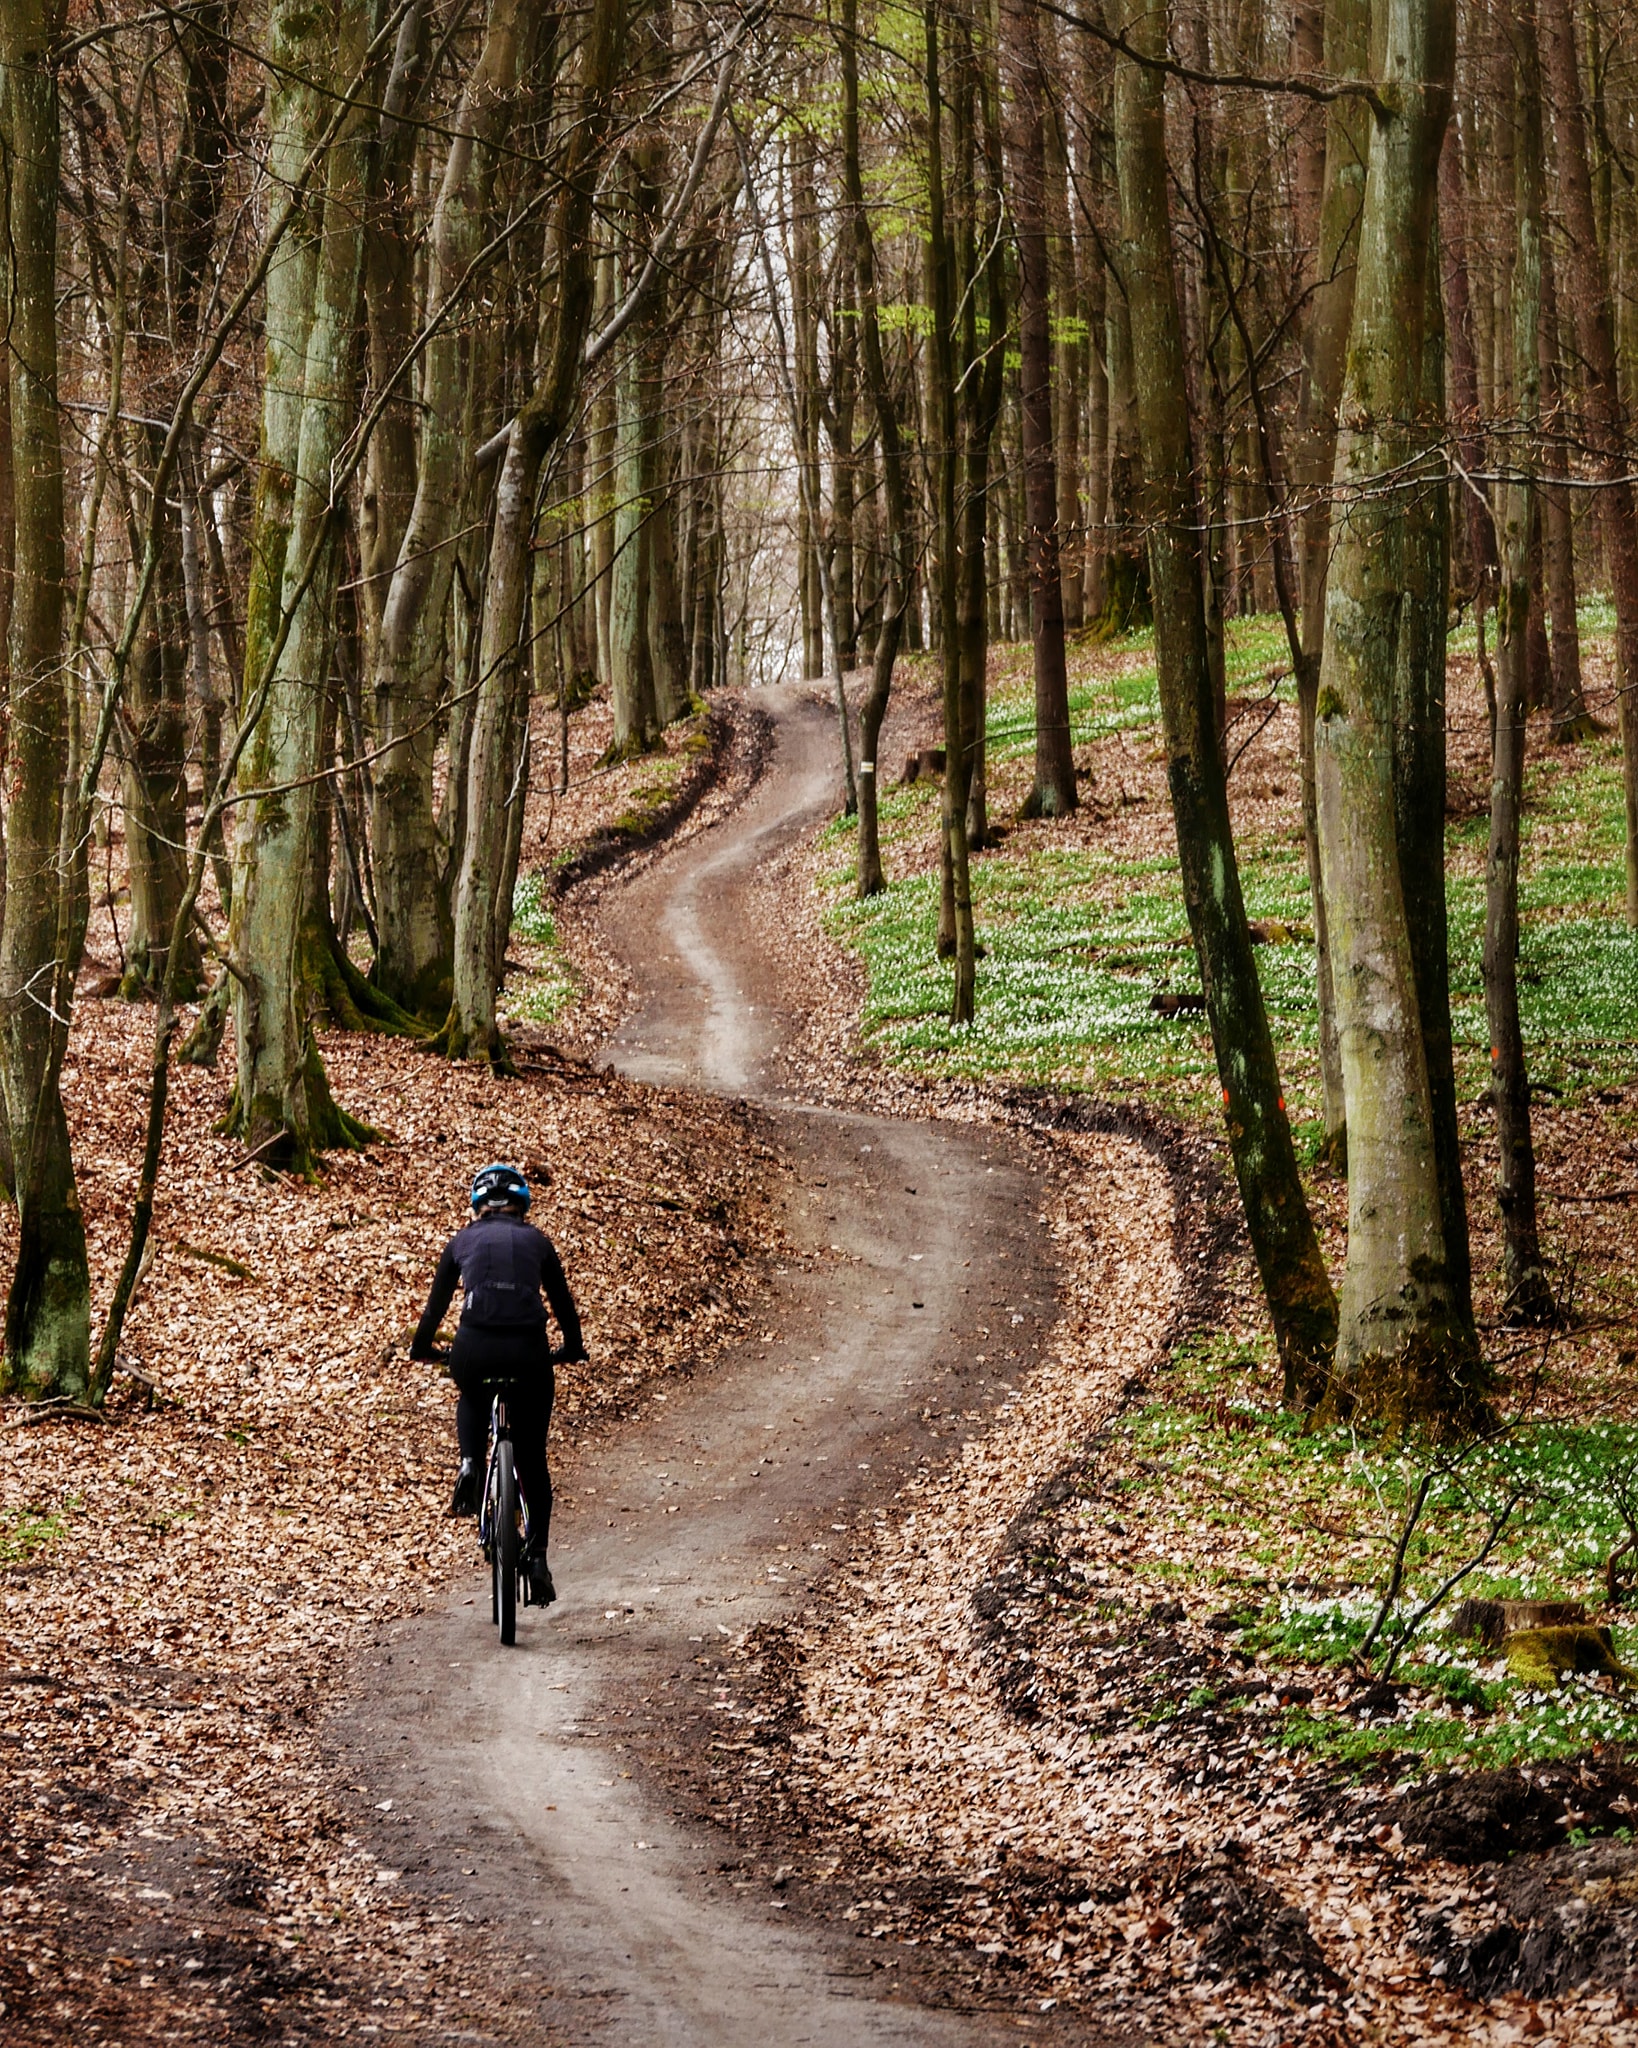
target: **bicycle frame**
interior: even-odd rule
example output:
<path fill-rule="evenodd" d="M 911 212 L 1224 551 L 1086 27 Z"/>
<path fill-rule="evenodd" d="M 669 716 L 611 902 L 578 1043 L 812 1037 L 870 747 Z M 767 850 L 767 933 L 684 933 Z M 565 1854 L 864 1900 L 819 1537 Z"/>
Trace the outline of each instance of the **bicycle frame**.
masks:
<path fill-rule="evenodd" d="M 479 1519 L 479 1542 L 486 1561 L 490 1559 L 493 1542 L 496 1486 L 496 1461 L 501 1441 L 510 1441 L 511 1435 L 504 1398 L 497 1392 L 492 1401 L 487 1462 Z M 520 1479 L 518 1485 L 521 1526 L 521 1546 L 526 1552 L 532 1535 L 527 1497 Z"/>

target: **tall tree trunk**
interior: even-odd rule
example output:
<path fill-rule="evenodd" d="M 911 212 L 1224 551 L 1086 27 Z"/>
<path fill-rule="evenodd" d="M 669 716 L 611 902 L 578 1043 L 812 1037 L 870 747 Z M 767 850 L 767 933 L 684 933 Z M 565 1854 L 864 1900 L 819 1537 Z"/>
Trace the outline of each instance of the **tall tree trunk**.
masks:
<path fill-rule="evenodd" d="M 0 11 L 0 135 L 3 139 L 5 243 L 3 251 L 14 521 L 10 605 L 5 904 L 0 926 L 0 1075 L 18 1216 L 17 1255 L 6 1306 L 3 1385 L 26 1398 L 84 1397 L 89 1381 L 89 1286 L 85 1235 L 60 1087 L 60 1050 L 53 1045 L 52 990 L 62 891 L 76 886 L 76 851 L 61 844 L 70 753 L 70 694 L 79 686 L 64 668 L 64 483 L 58 406 L 57 229 L 60 116 L 54 44 L 63 22 L 56 0 L 16 0 Z"/>
<path fill-rule="evenodd" d="M 231 949 L 236 966 L 233 1003 L 238 1082 L 227 1122 L 254 1151 L 308 1174 L 322 1148 L 361 1142 L 366 1133 L 334 1104 L 306 1012 L 297 958 L 314 844 L 314 786 L 326 724 L 340 513 L 330 479 L 349 425 L 355 390 L 364 185 L 370 117 L 356 108 L 330 147 L 321 208 L 310 237 L 293 238 L 268 270 L 262 468 L 252 545 L 254 565 L 246 647 L 245 702 L 266 688 L 265 706 L 240 765 Z M 269 23 L 271 163 L 275 174 L 301 166 L 313 148 L 329 102 L 314 82 L 351 80 L 365 54 L 369 0 L 345 0 L 331 21 L 300 0 L 277 0 Z"/>
<path fill-rule="evenodd" d="M 843 82 L 843 177 L 854 242 L 860 309 L 860 350 L 866 385 L 877 420 L 886 507 L 885 583 L 880 622 L 875 635 L 870 684 L 860 712 L 860 758 L 858 774 L 858 841 L 856 887 L 861 900 L 885 888 L 879 845 L 877 752 L 887 708 L 902 627 L 912 594 L 907 553 L 910 545 L 904 442 L 896 398 L 889 381 L 881 341 L 876 250 L 865 200 L 860 157 L 856 0 L 842 0 L 841 55 Z"/>
<path fill-rule="evenodd" d="M 821 503 L 819 446 L 821 405 L 818 348 L 818 221 L 813 138 L 800 126 L 792 136 L 789 153 L 791 218 L 788 271 L 793 319 L 794 373 L 797 400 L 796 457 L 804 472 L 798 507 L 799 555 L 802 604 L 803 679 L 818 680 L 826 674 L 825 637 L 819 555 L 825 544 L 817 509 Z"/>
<path fill-rule="evenodd" d="M 539 307 L 533 389 L 510 428 L 497 491 L 481 628 L 477 689 L 463 770 L 467 821 L 454 893 L 454 964 L 451 1005 L 439 1043 L 452 1055 L 504 1066 L 507 1056 L 497 1022 L 496 999 L 512 909 L 507 887 L 512 817 L 507 800 L 525 772 L 529 662 L 526 633 L 538 483 L 548 454 L 566 428 L 576 393 L 593 302 L 592 212 L 622 38 L 624 0 L 595 0 L 566 117 L 571 125 L 563 157 Z"/>
<path fill-rule="evenodd" d="M 122 761 L 132 916 L 123 994 L 157 993 L 186 876 L 188 646 L 194 645 L 200 698 L 208 720 L 214 701 L 203 609 L 188 594 L 186 557 L 194 515 L 195 472 L 191 457 L 180 466 L 181 516 L 167 499 L 152 506 L 158 561 L 154 592 L 124 683 Z M 176 397 L 176 362 L 185 362 L 197 346 L 229 150 L 229 43 L 235 10 L 230 0 L 209 0 L 176 30 L 184 81 L 180 125 L 161 223 L 168 244 L 160 261 L 141 264 L 130 288 L 136 297 L 133 341 L 151 413 L 157 404 L 168 410 Z M 139 421 L 130 434 L 131 453 L 150 478 L 161 461 L 165 430 Z M 196 993 L 201 961 L 197 937 L 186 931 L 177 986 L 184 998 Z M 139 565 L 132 563 L 128 583 L 135 589 Z"/>
<path fill-rule="evenodd" d="M 1082 227 L 1082 255 L 1079 270 L 1086 338 L 1083 353 L 1086 370 L 1083 548 L 1081 583 L 1084 622 L 1098 620 L 1105 608 L 1110 438 L 1110 390 L 1106 355 L 1109 278 L 1101 238 Z M 1075 150 L 1080 197 L 1076 217 L 1082 221 L 1100 221 L 1107 216 L 1105 137 L 1108 129 L 1111 68 L 1093 37 L 1080 36 L 1078 97 L 1081 111 Z"/>
<path fill-rule="evenodd" d="M 129 999 L 156 989 L 164 977 L 166 956 L 176 910 L 185 888 L 187 860 L 187 635 L 179 524 L 168 504 L 154 504 L 151 515 L 160 528 L 159 564 L 151 606 L 152 627 L 143 633 L 127 673 L 124 697 L 122 774 L 131 901 L 131 926 L 121 992 Z M 184 999 L 196 993 L 200 959 L 197 939 L 188 933 L 178 988 Z M 143 431 L 153 466 L 157 465 L 162 437 Z"/>
<path fill-rule="evenodd" d="M 1459 1329 L 1472 1326 L 1471 1263 L 1455 1089 L 1445 873 L 1444 817 L 1447 785 L 1446 633 L 1449 604 L 1450 490 L 1442 463 L 1435 463 L 1427 490 L 1411 492 L 1413 515 L 1407 527 L 1394 706 L 1394 785 L 1398 857 L 1430 1100 L 1448 1280 Z M 1442 303 L 1436 268 L 1428 273 L 1427 322 L 1423 333 L 1420 417 L 1425 421 L 1440 421 L 1446 397 Z M 1430 257 L 1437 264 L 1437 239 Z"/>
<path fill-rule="evenodd" d="M 414 492 L 375 638 L 372 687 L 381 755 L 376 765 L 372 825 L 378 886 L 378 948 L 373 977 L 387 996 L 424 1021 L 441 1020 L 449 1002 L 454 927 L 441 860 L 434 777 L 439 731 L 438 708 L 449 670 L 448 614 L 467 479 L 472 390 L 478 363 L 469 320 L 457 318 L 443 322 L 425 349 L 418 397 L 419 431 Z M 498 163 L 530 40 L 524 0 L 491 0 L 481 50 L 451 120 L 451 139 L 430 227 L 427 302 L 435 310 L 461 285 L 481 247 Z"/>
<path fill-rule="evenodd" d="M 1543 201 L 1542 116 L 1533 0 L 1522 0 L 1515 17 L 1518 126 L 1515 155 L 1517 247 L 1512 280 L 1515 390 L 1511 408 L 1520 457 L 1504 490 L 1494 740 L 1483 965 L 1491 1051 L 1491 1094 L 1498 1149 L 1496 1189 L 1503 1230 L 1504 1310 L 1510 1320 L 1540 1324 L 1556 1313 L 1539 1243 L 1528 1076 L 1518 1003 L 1520 813 L 1526 736 L 1527 625 L 1531 615 L 1530 542 L 1534 513 L 1534 440 L 1539 424 Z"/>
<path fill-rule="evenodd" d="M 1051 274 L 1050 289 L 1057 316 L 1055 331 L 1049 319 L 1049 338 L 1053 359 L 1048 383 L 1049 402 L 1053 404 L 1055 440 L 1053 475 L 1056 504 L 1054 524 L 1062 582 L 1060 611 L 1067 629 L 1078 629 L 1084 621 L 1081 553 L 1085 543 L 1079 496 L 1080 472 L 1081 350 L 1075 238 L 1070 217 L 1068 139 L 1057 117 L 1048 122 L 1045 95 L 1041 90 L 1041 206 L 1046 258 Z M 1040 48 L 1041 24 L 1037 21 L 1035 39 L 1038 89 L 1044 87 Z"/>
<path fill-rule="evenodd" d="M 650 751 L 660 745 L 663 723 L 651 612 L 655 599 L 650 528 L 655 451 L 650 444 L 643 355 L 645 321 L 640 315 L 622 344 L 614 384 L 614 473 L 613 546 L 609 591 L 610 686 L 614 718 L 613 751 L 617 758 Z M 651 213 L 659 195 L 630 156 L 621 171 L 634 220 Z"/>
<path fill-rule="evenodd" d="M 1330 933 L 1319 848 L 1314 739 L 1330 541 L 1330 489 L 1334 466 L 1337 417 L 1356 282 L 1359 220 L 1363 202 L 1370 113 L 1355 100 L 1340 100 L 1328 108 L 1314 297 L 1303 331 L 1303 363 L 1295 480 L 1307 499 L 1299 526 L 1304 656 L 1296 674 L 1305 847 L 1314 924 L 1322 1104 L 1327 1152 L 1336 1165 L 1346 1157 L 1346 1117 Z M 1331 0 L 1324 13 L 1325 68 L 1334 76 L 1362 76 L 1369 62 L 1371 0 Z"/>
<path fill-rule="evenodd" d="M 1540 0 L 1541 41 L 1546 80 L 1553 98 L 1557 144 L 1558 189 L 1568 247 L 1568 285 L 1583 364 L 1582 413 L 1589 460 L 1603 482 L 1597 499 L 1617 617 L 1616 649 L 1625 810 L 1627 923 L 1638 928 L 1638 508 L 1630 479 L 1623 404 L 1617 370 L 1608 267 L 1597 230 L 1579 66 L 1569 0 Z"/>
<path fill-rule="evenodd" d="M 957 616 L 967 780 L 966 838 L 970 852 L 990 844 L 987 805 L 987 730 L 988 576 L 992 447 L 1004 389 L 1007 328 L 1001 222 L 993 216 L 1002 179 L 992 46 L 960 21 L 960 83 L 954 95 L 953 130 L 957 146 L 959 209 L 958 247 L 961 278 L 959 413 L 961 456 Z"/>
<path fill-rule="evenodd" d="M 932 312 L 929 389 L 934 448 L 934 494 L 939 576 L 939 616 L 946 759 L 942 806 L 942 856 L 949 916 L 949 949 L 956 963 L 950 1020 L 957 1025 L 971 1023 L 975 1012 L 976 962 L 966 821 L 969 777 L 958 623 L 959 550 L 955 274 L 956 258 L 946 213 L 943 141 L 944 117 L 937 0 L 925 0 L 923 15 L 929 178 L 928 293 Z"/>
<path fill-rule="evenodd" d="M 1539 335 L 1543 409 L 1542 472 L 1539 486 L 1544 528 L 1544 554 L 1551 618 L 1551 738 L 1558 745 L 1591 738 L 1597 729 L 1586 708 L 1581 667 L 1573 525 L 1566 450 L 1572 433 L 1562 361 L 1554 258 L 1550 237 L 1544 232 L 1541 238 L 1541 317 Z"/>
<path fill-rule="evenodd" d="M 393 377 L 414 336 L 416 326 L 414 184 L 416 149 L 423 130 L 412 114 L 425 67 L 428 0 L 412 0 L 399 25 L 397 45 L 387 79 L 370 185 L 370 231 L 366 237 L 364 286 L 370 383 L 378 392 Z M 369 449 L 358 526 L 365 619 L 373 652 L 417 486 L 414 392 L 401 384 L 375 426 Z"/>
<path fill-rule="evenodd" d="M 1139 422 L 1150 522 L 1150 582 L 1155 605 L 1156 649 L 1170 788 L 1187 909 L 1205 990 L 1235 1171 L 1280 1353 L 1287 1400 L 1310 1406 L 1325 1386 L 1337 1324 L 1336 1305 L 1303 1191 L 1243 903 L 1216 722 L 1206 618 L 1200 515 L 1168 202 L 1163 81 L 1148 65 L 1119 62 L 1115 90 L 1115 143 L 1121 214 L 1121 266 L 1131 318 Z M 1157 56 L 1167 47 L 1164 6 L 1153 6 L 1128 25 L 1138 51 Z"/>
<path fill-rule="evenodd" d="M 1461 131 L 1453 119 L 1446 133 L 1441 155 L 1439 193 L 1442 280 L 1450 370 L 1450 392 L 1459 461 L 1467 474 L 1460 486 L 1468 570 L 1474 602 L 1481 611 L 1492 601 L 1499 569 L 1492 516 L 1476 479 L 1484 464 L 1483 408 L 1479 383 L 1470 282 L 1466 190 Z"/>
<path fill-rule="evenodd" d="M 1045 199 L 1044 80 L 1040 55 L 1036 0 L 1009 0 L 1003 19 L 1013 101 L 1013 118 L 1008 131 L 1009 186 L 1018 247 L 1021 416 L 1036 726 L 1034 783 L 1025 805 L 1025 815 L 1055 817 L 1075 809 L 1077 798 L 1070 726 L 1058 529 L 1056 466 L 1052 429 L 1051 275 L 1047 240 Z"/>
<path fill-rule="evenodd" d="M 855 443 L 858 384 L 858 348 L 857 331 L 858 288 L 853 237 L 843 229 L 838 239 L 830 326 L 832 354 L 832 404 L 823 415 L 831 445 L 832 509 L 830 536 L 840 662 L 844 672 L 852 671 L 858 661 L 857 554 L 855 535 L 857 485 Z"/>
<path fill-rule="evenodd" d="M 1348 1127 L 1350 1218 L 1332 1407 L 1370 1417 L 1453 1426 L 1473 1416 L 1480 1368 L 1474 1331 L 1463 1315 L 1445 1231 L 1438 1142 L 1398 832 L 1396 758 L 1401 670 L 1419 667 L 1428 654 L 1406 639 L 1426 629 L 1432 524 L 1444 520 L 1445 481 L 1435 422 L 1425 422 L 1426 348 L 1439 150 L 1448 116 L 1454 55 L 1454 0 L 1379 0 L 1380 83 L 1389 111 L 1373 122 L 1337 456 L 1316 747 L 1323 886 L 1330 919 Z"/>
<path fill-rule="evenodd" d="M 1147 579 L 1147 561 L 1138 509 L 1141 463 L 1134 377 L 1130 303 L 1123 284 L 1113 279 L 1117 287 L 1106 292 L 1106 356 L 1108 371 L 1109 454 L 1106 533 L 1108 546 L 1104 568 L 1104 609 L 1097 626 L 1104 636 L 1117 636 L 1147 623 L 1151 617 Z"/>

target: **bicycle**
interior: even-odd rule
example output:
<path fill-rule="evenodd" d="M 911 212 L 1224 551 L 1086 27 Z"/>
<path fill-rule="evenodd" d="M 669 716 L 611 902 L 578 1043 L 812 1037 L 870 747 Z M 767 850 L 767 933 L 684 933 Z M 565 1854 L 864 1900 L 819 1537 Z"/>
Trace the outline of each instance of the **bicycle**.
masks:
<path fill-rule="evenodd" d="M 551 1604 L 536 1598 L 533 1576 L 523 1562 L 530 1555 L 532 1532 L 528 1503 L 519 1478 L 503 1388 L 497 1386 L 492 1397 L 489 1431 L 489 1447 L 478 1520 L 480 1550 L 491 1571 L 492 1621 L 498 1625 L 502 1645 L 515 1645 L 519 1586 L 524 1606 Z M 432 1361 L 448 1365 L 448 1350 L 432 1352 Z"/>
<path fill-rule="evenodd" d="M 523 1571 L 523 1560 L 528 1551 L 531 1534 L 528 1506 L 517 1472 L 504 1395 L 498 1390 L 492 1400 L 489 1438 L 490 1444 L 479 1521 L 479 1543 L 491 1570 L 492 1619 L 498 1626 L 502 1645 L 515 1645 L 519 1587 L 521 1583 L 524 1605 L 531 1604 L 532 1592 L 529 1576 Z"/>

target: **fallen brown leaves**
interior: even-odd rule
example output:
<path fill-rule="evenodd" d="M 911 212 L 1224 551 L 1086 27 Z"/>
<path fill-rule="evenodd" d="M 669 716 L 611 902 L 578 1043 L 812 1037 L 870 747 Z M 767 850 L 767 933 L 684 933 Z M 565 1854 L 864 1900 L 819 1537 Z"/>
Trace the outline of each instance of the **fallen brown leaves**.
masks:
<path fill-rule="evenodd" d="M 1274 2044 L 1638 2043 L 1617 1958 L 1592 1986 L 1567 1979 L 1551 1997 L 1469 1999 L 1453 1987 L 1459 1958 L 1502 1952 L 1505 1910 L 1528 1915 L 1536 1895 L 1440 1861 L 1381 1823 L 1384 1787 L 1343 1793 L 1325 1767 L 1285 1751 L 1261 1718 L 1289 1696 L 1214 1631 L 1205 1571 L 1186 1571 L 1131 1644 L 1133 1617 L 1154 1606 L 1152 1579 L 1138 1569 L 1149 1530 L 1126 1527 L 1097 1495 L 1098 1436 L 1188 1327 L 1261 1328 L 1254 1272 L 1199 1192 L 1203 1140 L 1157 1118 L 1141 1136 L 1057 1134 L 1060 1190 L 1051 1225 L 1065 1263 L 1065 1306 L 1051 1353 L 982 1438 L 905 1493 L 803 1624 L 747 1639 L 712 1773 L 712 1810 L 807 1903 L 902 1957 L 938 1950 L 974 1997 L 1085 2010 L 1166 2042 Z M 858 1040 L 859 964 L 819 932 L 817 873 L 835 854 L 797 848 L 765 875 L 764 929 L 804 929 L 807 946 L 783 951 L 800 1028 L 787 1053 L 796 1086 L 892 1112 L 1038 1121 L 1035 1098 L 910 1077 L 882 1066 Z M 1636 1245 L 1626 1202 L 1573 1206 L 1611 1150 L 1630 1099 L 1537 1111 L 1545 1184 L 1572 1199 L 1547 1210 L 1555 1251 L 1593 1278 L 1605 1309 L 1554 1351 L 1536 1395 L 1559 1413 L 1605 1402 L 1630 1344 Z M 1120 733 L 1092 749 L 1093 800 L 1075 819 L 1018 827 L 995 859 L 1078 839 L 1134 859 L 1165 855 L 1170 834 L 1161 758 Z M 1235 796 L 1242 830 L 1294 823 L 1294 732 L 1282 716 L 1248 749 Z M 1498 1251 L 1485 1128 L 1464 1109 L 1482 1313 L 1494 1317 Z M 937 733 L 933 693 L 915 679 L 899 695 L 880 757 L 894 762 Z M 1591 1870 L 1550 1905 L 1577 1926 L 1617 1880 Z M 1332 1255 L 1342 1253 L 1345 1187 L 1322 1180 L 1315 1189 Z M 992 779 L 992 815 L 1006 815 L 1023 794 L 1018 763 Z M 1477 763 L 1484 735 L 1476 716 L 1453 736 L 1458 774 Z M 1177 1710 L 1205 1684 L 1252 1711 Z M 1060 1587 L 1042 1560 L 1074 1557 L 1075 1584 Z M 1198 1527 L 1179 1558 L 1204 1557 L 1210 1530 Z M 1096 1614 L 1125 1615 L 1102 1649 Z M 894 855 L 930 863 L 932 842 Z"/>
<path fill-rule="evenodd" d="M 399 1041 L 329 1037 L 322 1046 L 337 1099 L 383 1134 L 364 1154 L 331 1156 L 321 1185 L 237 1170 L 242 1148 L 214 1131 L 231 1086 L 231 1049 L 218 1073 L 178 1069 L 151 1264 L 126 1329 L 125 1364 L 104 1425 L 58 1420 L 0 1431 L 0 1822 L 8 1845 L 0 1880 L 0 2037 L 38 2042 L 340 2038 L 466 2022 L 506 2030 L 513 1988 L 484 1969 L 483 1939 L 457 1903 L 418 1900 L 369 1852 L 362 1797 L 327 1780 L 320 1733 L 354 1648 L 477 1561 L 470 1526 L 443 1519 L 453 1460 L 452 1392 L 436 1368 L 409 1363 L 406 1345 L 444 1238 L 461 1222 L 470 1172 L 491 1157 L 517 1159 L 541 1182 L 537 1213 L 565 1256 L 593 1359 L 562 1374 L 554 1436 L 561 1450 L 706 1354 L 739 1323 L 778 1234 L 771 1194 L 780 1172 L 752 1116 L 732 1106 L 636 1089 L 544 1044 L 537 1032 L 515 1079 L 449 1065 Z M 83 1001 L 65 1073 L 94 1271 L 105 1290 L 121 1255 L 138 1155 L 152 1012 L 111 1001 Z"/>

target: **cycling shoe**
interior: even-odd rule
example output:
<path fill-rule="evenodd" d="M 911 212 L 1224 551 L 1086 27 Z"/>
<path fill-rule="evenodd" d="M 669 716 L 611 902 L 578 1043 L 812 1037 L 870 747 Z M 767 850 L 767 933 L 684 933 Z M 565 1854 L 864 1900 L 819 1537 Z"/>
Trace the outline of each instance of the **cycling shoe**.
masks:
<path fill-rule="evenodd" d="M 449 1510 L 449 1517 L 465 1517 L 475 1515 L 478 1511 L 481 1489 L 481 1476 L 476 1460 L 463 1459 L 460 1465 Z"/>
<path fill-rule="evenodd" d="M 533 1604 L 544 1607 L 556 1600 L 555 1587 L 544 1556 L 534 1556 L 525 1560 L 525 1569 L 529 1583 L 530 1600 Z"/>

